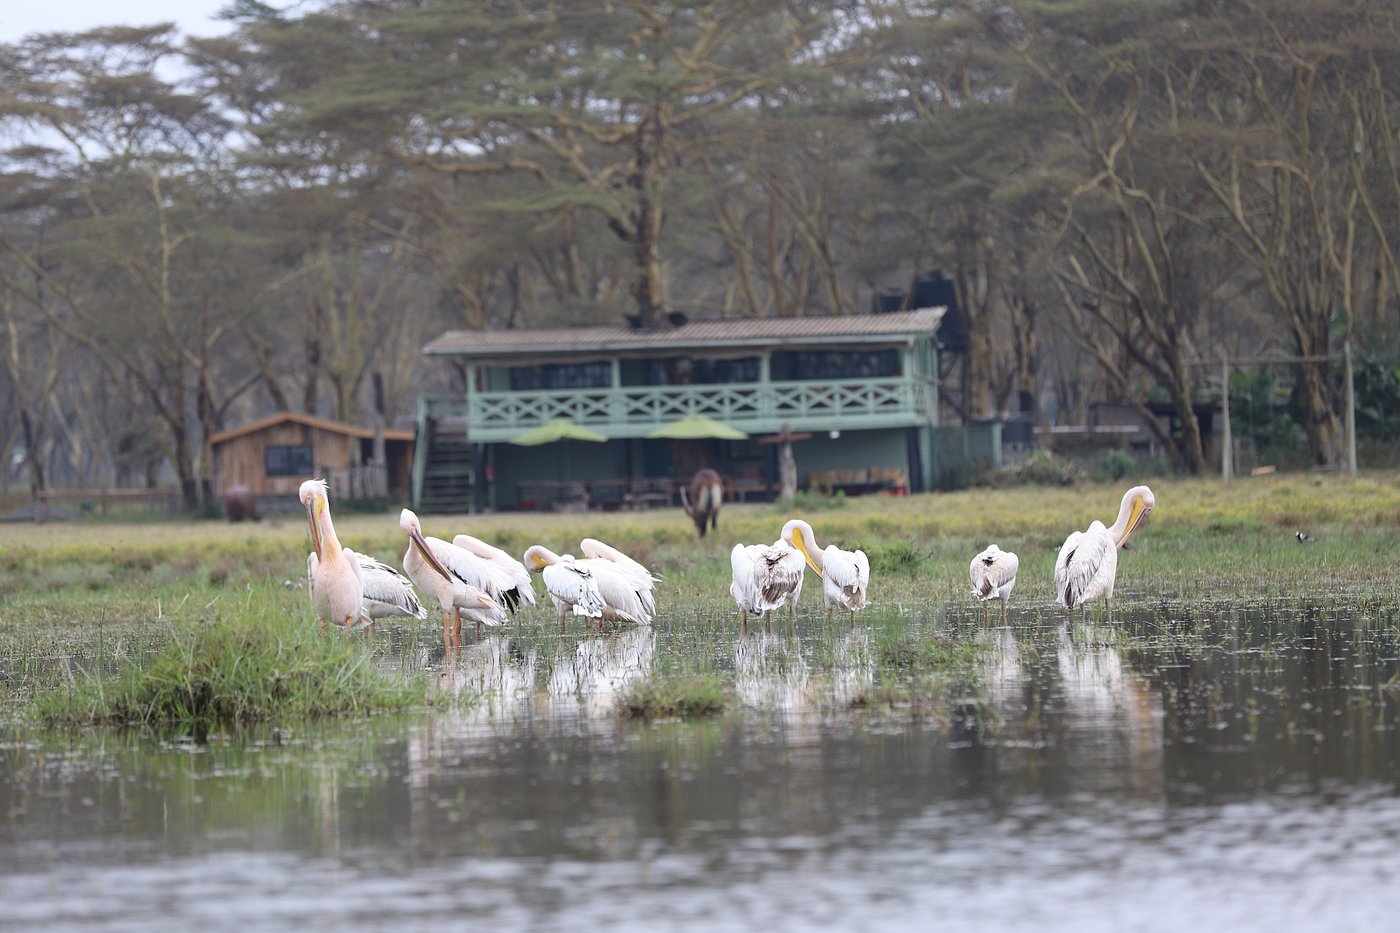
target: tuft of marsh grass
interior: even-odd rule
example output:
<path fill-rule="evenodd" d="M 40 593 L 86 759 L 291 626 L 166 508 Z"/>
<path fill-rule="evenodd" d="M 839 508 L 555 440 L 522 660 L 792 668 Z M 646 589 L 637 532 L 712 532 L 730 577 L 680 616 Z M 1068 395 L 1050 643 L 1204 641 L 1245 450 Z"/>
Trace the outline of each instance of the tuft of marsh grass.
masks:
<path fill-rule="evenodd" d="M 61 682 L 38 692 L 30 704 L 33 716 L 49 726 L 124 725 L 205 734 L 213 730 L 271 720 L 305 719 L 331 715 L 398 710 L 425 703 L 425 685 L 391 677 L 374 665 L 372 653 L 362 639 L 331 632 L 324 637 L 303 618 L 254 610 L 236 612 L 203 624 L 175 629 L 167 645 L 139 663 L 115 671 L 73 671 Z"/>
<path fill-rule="evenodd" d="M 673 677 L 657 677 L 633 684 L 620 700 L 619 709 L 624 718 L 647 719 L 678 717 L 689 718 L 716 715 L 724 713 L 730 704 L 724 681 L 716 675 L 691 675 Z"/>

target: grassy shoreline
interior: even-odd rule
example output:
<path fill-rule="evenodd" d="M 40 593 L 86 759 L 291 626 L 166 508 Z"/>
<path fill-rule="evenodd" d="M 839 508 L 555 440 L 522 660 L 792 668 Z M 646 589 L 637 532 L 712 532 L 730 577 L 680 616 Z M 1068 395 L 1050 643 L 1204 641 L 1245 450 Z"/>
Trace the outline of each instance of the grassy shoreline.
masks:
<path fill-rule="evenodd" d="M 436 703 L 420 670 L 385 671 L 382 641 L 318 637 L 302 584 L 308 541 L 304 523 L 295 515 L 254 525 L 188 521 L 0 526 L 0 716 L 59 725 L 121 723 L 186 729 L 408 708 Z M 1150 480 L 1159 505 L 1120 562 L 1117 604 L 1128 611 L 1170 603 L 1189 616 L 1252 601 L 1303 598 L 1363 600 L 1393 610 L 1400 536 L 1400 475 L 1370 472 L 1354 478 L 1331 474 L 1283 475 L 1224 484 L 1211 480 L 1164 477 Z M 1021 554 L 1022 570 L 1011 612 L 1022 623 L 1057 619 L 1049 580 L 1057 548 L 1069 532 L 1115 515 L 1125 482 L 854 499 L 833 508 L 791 511 L 812 521 L 820 542 L 864 547 L 871 556 L 873 607 L 862 620 L 878 685 L 855 699 L 862 703 L 907 703 L 967 676 L 979 657 L 958 627 L 981 616 L 967 595 L 967 560 L 992 540 Z M 426 533 L 446 538 L 466 530 L 518 554 L 535 542 L 570 551 L 581 536 L 599 536 L 653 566 L 663 577 L 652 675 L 621 692 L 617 710 L 631 716 L 705 714 L 741 707 L 732 655 L 738 625 L 728 593 L 728 551 L 734 543 L 773 540 L 787 513 L 774 505 L 728 505 L 716 533 L 701 543 L 679 509 L 624 514 L 423 516 Z M 392 514 L 336 516 L 341 541 L 397 564 L 405 545 Z M 842 626 L 820 635 L 819 589 L 811 578 L 802 613 L 816 676 L 831 667 Z M 512 635 L 550 655 L 571 649 L 582 633 L 559 637 L 544 601 Z M 418 644 L 431 646 L 432 621 L 418 625 Z M 1299 529 L 1318 539 L 1305 546 L 1293 536 Z"/>

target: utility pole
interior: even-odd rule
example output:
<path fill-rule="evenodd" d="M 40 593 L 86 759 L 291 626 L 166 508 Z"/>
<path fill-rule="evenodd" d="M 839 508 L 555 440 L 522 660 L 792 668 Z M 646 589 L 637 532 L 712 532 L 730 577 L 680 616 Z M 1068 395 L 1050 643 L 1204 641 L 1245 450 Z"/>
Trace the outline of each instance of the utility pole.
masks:
<path fill-rule="evenodd" d="M 1230 482 L 1233 477 L 1233 454 L 1229 399 L 1229 362 L 1228 353 L 1222 351 L 1221 366 L 1222 419 L 1222 477 L 1225 482 Z"/>

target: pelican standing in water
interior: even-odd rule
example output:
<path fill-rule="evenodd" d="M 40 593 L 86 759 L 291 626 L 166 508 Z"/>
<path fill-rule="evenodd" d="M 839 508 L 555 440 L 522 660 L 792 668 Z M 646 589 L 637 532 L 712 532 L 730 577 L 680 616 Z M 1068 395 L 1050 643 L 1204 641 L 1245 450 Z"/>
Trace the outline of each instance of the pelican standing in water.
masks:
<path fill-rule="evenodd" d="M 1155 496 L 1147 486 L 1135 486 L 1124 494 L 1116 521 L 1108 529 L 1099 521 L 1094 521 L 1086 531 L 1072 533 L 1065 541 L 1058 555 L 1054 572 L 1057 604 L 1070 609 L 1081 606 L 1087 616 L 1087 603 L 1101 599 L 1109 603 L 1109 617 L 1111 622 L 1111 600 L 1115 584 L 1118 550 L 1155 506 Z"/>
<path fill-rule="evenodd" d="M 452 543 L 484 560 L 499 572 L 504 581 L 501 585 L 503 598 L 509 610 L 513 613 L 523 601 L 536 606 L 536 598 L 529 573 L 523 564 L 505 551 L 469 535 L 459 533 L 453 539 Z"/>
<path fill-rule="evenodd" d="M 823 550 L 818 548 L 811 525 L 804 520 L 792 519 L 783 526 L 780 539 L 799 550 L 807 563 L 823 580 L 823 591 L 829 620 L 835 607 L 840 606 L 850 611 L 851 626 L 854 627 L 855 613 L 866 606 L 870 572 L 867 555 L 861 550 L 851 551 L 843 550 L 834 545 L 829 545 Z"/>
<path fill-rule="evenodd" d="M 989 620 L 989 608 L 986 604 L 987 600 L 997 599 L 1001 600 L 1001 625 L 1006 626 L 1008 602 L 1015 585 L 1019 564 L 1017 554 L 1000 549 L 996 544 L 992 544 L 972 559 L 969 570 L 973 596 L 984 603 L 984 626 Z"/>
<path fill-rule="evenodd" d="M 403 509 L 400 518 L 400 527 L 408 534 L 410 542 L 403 561 L 405 571 L 411 580 L 443 609 L 444 617 L 443 637 L 445 649 L 455 653 L 460 647 L 460 629 L 463 615 L 474 622 L 479 640 L 481 625 L 499 625 L 506 620 L 506 602 L 503 596 L 498 572 L 491 569 L 485 561 L 468 551 L 440 539 L 423 535 L 418 517 L 410 509 Z"/>
<path fill-rule="evenodd" d="M 790 625 L 795 627 L 795 610 L 801 591 L 805 573 L 803 553 L 781 538 L 771 545 L 750 545 L 736 544 L 731 552 L 732 577 L 730 591 L 741 613 L 741 629 L 747 633 L 747 619 L 750 613 L 758 614 L 768 628 L 768 613 L 788 604 Z"/>
<path fill-rule="evenodd" d="M 647 568 L 618 550 L 596 539 L 586 538 L 580 542 L 583 560 L 567 554 L 561 556 L 540 545 L 531 546 L 523 555 L 526 568 L 541 574 L 559 613 L 561 629 L 569 612 L 584 616 L 590 629 L 594 619 L 616 621 L 634 624 L 650 624 L 655 613 L 654 585 L 657 580 Z"/>

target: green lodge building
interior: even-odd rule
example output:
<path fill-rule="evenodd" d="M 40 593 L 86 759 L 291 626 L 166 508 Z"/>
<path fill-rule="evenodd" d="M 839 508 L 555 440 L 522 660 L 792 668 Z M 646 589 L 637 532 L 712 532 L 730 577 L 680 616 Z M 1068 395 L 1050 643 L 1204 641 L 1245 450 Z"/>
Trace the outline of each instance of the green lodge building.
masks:
<path fill-rule="evenodd" d="M 723 474 L 730 499 L 767 499 L 776 495 L 778 450 L 790 442 L 801 486 L 825 491 L 907 493 L 935 487 L 941 473 L 974 459 L 985 467 L 999 464 L 999 426 L 944 431 L 939 425 L 939 327 L 944 307 L 861 315 L 689 321 L 658 331 L 620 325 L 445 333 L 423 348 L 427 356 L 449 358 L 464 378 L 461 396 L 421 398 L 412 487 L 415 508 L 431 512 L 501 509 L 608 509 L 671 504 L 677 488 L 697 470 L 709 466 Z"/>

